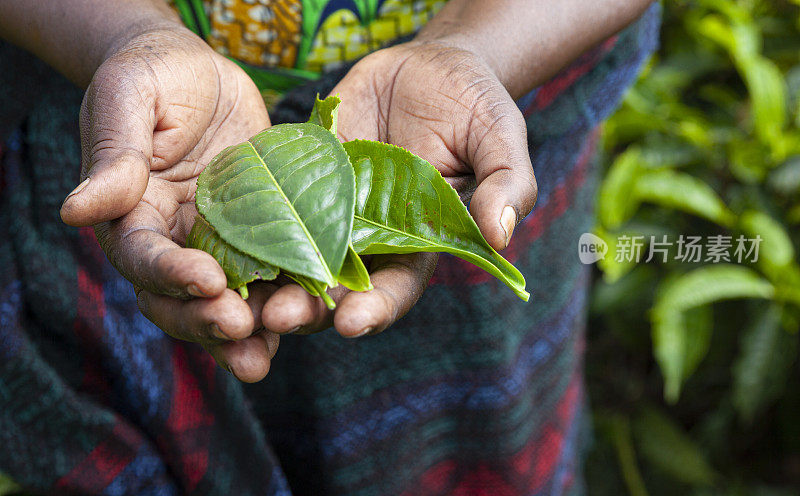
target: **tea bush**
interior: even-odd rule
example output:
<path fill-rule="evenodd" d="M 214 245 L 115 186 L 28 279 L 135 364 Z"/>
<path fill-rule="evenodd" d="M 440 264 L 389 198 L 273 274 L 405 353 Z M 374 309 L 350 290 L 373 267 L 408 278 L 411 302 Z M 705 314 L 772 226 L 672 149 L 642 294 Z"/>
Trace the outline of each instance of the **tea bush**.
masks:
<path fill-rule="evenodd" d="M 800 1 L 706 0 L 665 2 L 661 48 L 604 131 L 605 176 L 599 192 L 596 233 L 609 245 L 594 287 L 586 368 L 594 422 L 595 442 L 586 467 L 589 494 L 800 494 L 800 382 L 797 355 L 800 314 L 800 266 L 797 261 L 800 231 Z M 704 250 L 699 256 L 687 256 L 691 239 Z M 640 245 L 642 258 L 637 262 L 631 247 Z"/>

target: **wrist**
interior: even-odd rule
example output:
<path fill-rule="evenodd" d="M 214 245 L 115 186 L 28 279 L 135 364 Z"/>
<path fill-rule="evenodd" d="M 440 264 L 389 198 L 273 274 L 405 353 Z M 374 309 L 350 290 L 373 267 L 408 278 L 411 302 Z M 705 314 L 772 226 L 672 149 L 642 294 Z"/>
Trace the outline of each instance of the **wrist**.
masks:
<path fill-rule="evenodd" d="M 483 42 L 476 37 L 464 32 L 457 32 L 456 26 L 449 23 L 440 22 L 426 27 L 421 30 L 412 43 L 455 50 L 468 53 L 474 59 L 482 65 L 508 90 L 512 82 L 508 78 L 503 69 L 503 61 L 489 50 L 485 41 Z"/>
<path fill-rule="evenodd" d="M 97 69 L 107 58 L 140 32 L 170 26 L 175 28 L 181 25 L 177 16 L 163 0 L 130 0 L 110 2 L 106 0 L 59 0 L 55 2 L 44 2 L 40 0 L 18 0 L 14 2 L 0 2 L 0 37 L 27 50 L 47 63 L 79 86 L 86 87 Z"/>
<path fill-rule="evenodd" d="M 104 62 L 133 44 L 135 44 L 137 39 L 142 39 L 159 32 L 194 36 L 192 32 L 185 28 L 179 20 L 160 18 L 156 18 L 151 16 L 131 20 L 114 36 L 109 39 L 103 48 L 99 51 L 97 63 L 94 68 L 95 70 Z"/>

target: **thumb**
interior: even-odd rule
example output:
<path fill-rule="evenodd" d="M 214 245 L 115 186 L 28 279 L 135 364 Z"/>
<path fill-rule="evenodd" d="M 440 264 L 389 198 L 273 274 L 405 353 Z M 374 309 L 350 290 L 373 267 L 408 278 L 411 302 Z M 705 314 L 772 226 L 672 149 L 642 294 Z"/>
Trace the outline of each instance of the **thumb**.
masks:
<path fill-rule="evenodd" d="M 508 246 L 515 227 L 532 209 L 536 201 L 538 189 L 530 158 L 525 122 L 519 110 L 509 96 L 504 104 L 487 106 L 471 122 L 469 135 L 472 143 L 477 143 L 469 155 L 478 184 L 470 203 L 470 211 L 484 236 L 493 248 L 501 250 Z"/>
<path fill-rule="evenodd" d="M 87 226 L 117 218 L 131 211 L 140 200 L 147 186 L 152 155 L 153 132 L 155 127 L 155 92 L 147 77 L 137 78 L 127 73 L 122 65 L 100 67 L 87 90 L 81 107 L 80 122 L 82 156 L 81 173 L 81 182 L 66 198 L 61 208 L 61 219 L 71 226 Z"/>

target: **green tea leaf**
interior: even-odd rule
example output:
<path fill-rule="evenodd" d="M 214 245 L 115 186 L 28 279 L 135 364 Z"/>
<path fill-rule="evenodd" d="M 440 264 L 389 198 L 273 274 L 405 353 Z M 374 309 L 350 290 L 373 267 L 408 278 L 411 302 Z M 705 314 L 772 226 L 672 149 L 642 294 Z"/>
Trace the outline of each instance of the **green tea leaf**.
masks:
<path fill-rule="evenodd" d="M 217 156 L 199 177 L 196 198 L 198 211 L 225 241 L 246 254 L 292 273 L 321 281 L 330 287 L 335 287 L 348 247 L 355 196 L 355 184 L 353 171 L 342 145 L 330 132 L 313 123 L 276 125 L 263 131 L 244 143 L 230 147 Z"/>
<path fill-rule="evenodd" d="M 285 275 L 300 285 L 306 291 L 313 296 L 322 298 L 328 308 L 332 310 L 336 307 L 334 300 L 328 295 L 326 291 L 328 287 L 320 281 L 300 275 L 289 273 L 285 273 Z"/>
<path fill-rule="evenodd" d="M 352 241 L 348 247 L 348 251 L 338 279 L 339 283 L 354 291 L 368 291 L 373 289 L 368 272 L 362 261 L 352 246 Z M 335 136 L 337 127 L 338 109 L 341 102 L 338 96 L 330 96 L 322 101 L 317 94 L 310 118 L 308 122 L 318 125 L 328 130 Z"/>
<path fill-rule="evenodd" d="M 664 395 L 667 401 L 673 403 L 677 401 L 684 381 L 692 374 L 707 353 L 710 345 L 713 327 L 711 308 L 707 306 L 690 309 L 686 313 L 676 312 L 661 313 L 654 318 L 652 332 L 653 352 L 664 377 Z"/>
<path fill-rule="evenodd" d="M 317 94 L 311 115 L 308 121 L 310 123 L 316 124 L 330 131 L 335 137 L 337 132 L 337 128 L 338 108 L 341 102 L 339 96 L 330 96 L 322 101 Z"/>
<path fill-rule="evenodd" d="M 774 287 L 752 270 L 744 267 L 727 264 L 706 266 L 684 274 L 664 285 L 657 295 L 653 311 L 654 318 L 669 314 L 680 312 L 720 300 L 742 298 L 770 298 L 774 293 Z"/>
<path fill-rule="evenodd" d="M 592 232 L 605 241 L 608 247 L 608 250 L 605 256 L 596 263 L 603 273 L 603 277 L 604 281 L 610 284 L 615 282 L 635 268 L 638 262 L 633 258 L 629 259 L 618 259 L 616 255 L 618 248 L 618 241 L 621 236 L 627 236 L 631 237 L 641 235 L 640 233 L 627 230 L 623 232 L 609 232 L 598 226 Z"/>
<path fill-rule="evenodd" d="M 374 289 L 369 277 L 369 273 L 363 262 L 351 244 L 348 246 L 348 250 L 338 278 L 338 282 L 349 289 L 355 291 L 369 291 Z"/>
<path fill-rule="evenodd" d="M 642 157 L 639 149 L 631 148 L 616 159 L 609 170 L 607 175 L 600 186 L 598 206 L 598 216 L 601 223 L 606 229 L 616 229 L 629 219 L 635 212 L 639 204 L 636 196 L 632 194 L 637 180 L 643 174 Z"/>
<path fill-rule="evenodd" d="M 759 235 L 763 240 L 759 245 L 760 254 L 759 259 L 764 261 L 775 267 L 783 267 L 791 263 L 794 259 L 795 253 L 791 238 L 781 223 L 764 213 L 757 211 L 751 210 L 745 212 L 741 215 L 739 224 L 742 229 L 749 237 L 754 239 Z"/>
<path fill-rule="evenodd" d="M 228 287 L 235 290 L 245 287 L 250 282 L 257 280 L 271 280 L 276 278 L 278 274 L 278 269 L 271 265 L 260 261 L 243 253 L 224 241 L 202 217 L 198 215 L 186 241 L 186 246 L 202 250 L 212 255 L 221 266 L 227 278 Z"/>
<path fill-rule="evenodd" d="M 748 422 L 752 421 L 756 413 L 781 394 L 793 361 L 796 355 L 796 340 L 782 329 L 781 323 L 782 311 L 780 305 L 772 304 L 755 316 L 742 337 L 740 347 L 741 351 L 732 368 L 733 375 L 732 394 L 733 404 L 741 418 Z"/>
<path fill-rule="evenodd" d="M 648 495 L 637 461 L 632 437 L 630 420 L 625 415 L 615 412 L 604 413 L 596 412 L 594 416 L 597 429 L 606 435 L 614 446 L 622 476 L 630 496 L 644 496 Z"/>
<path fill-rule="evenodd" d="M 670 170 L 659 170 L 645 174 L 638 178 L 635 187 L 635 195 L 641 201 L 652 202 L 666 207 L 675 208 L 707 219 L 724 226 L 731 226 L 735 220 L 735 216 L 722 201 L 710 186 L 701 180 L 685 173 L 681 173 Z"/>
<path fill-rule="evenodd" d="M 645 408 L 634 418 L 633 427 L 634 437 L 641 453 L 652 465 L 671 477 L 689 484 L 705 486 L 712 485 L 717 475 L 707 460 L 705 455 L 700 448 L 688 435 L 685 431 L 665 414 L 652 408 Z"/>
<path fill-rule="evenodd" d="M 782 74 L 776 65 L 768 59 L 761 57 L 741 59 L 737 64 L 749 91 L 753 110 L 754 123 L 757 136 L 766 144 L 773 144 L 779 136 L 786 121 L 786 91 Z"/>
<path fill-rule="evenodd" d="M 349 246 L 341 271 L 338 277 L 338 282 L 347 288 L 353 291 L 370 291 L 374 288 L 370 281 L 369 274 L 361 259 L 352 247 L 353 246 Z M 287 276 L 296 282 L 307 291 L 310 295 L 322 298 L 328 308 L 332 310 L 336 308 L 336 303 L 326 292 L 327 286 L 320 281 L 300 275 L 290 273 L 286 273 Z"/>
<path fill-rule="evenodd" d="M 758 184 L 762 182 L 769 170 L 769 149 L 761 143 L 753 140 L 739 139 L 734 139 L 729 144 L 728 151 L 730 171 L 737 180 L 745 184 Z"/>
<path fill-rule="evenodd" d="M 356 173 L 356 206 L 352 240 L 353 245 L 359 254 L 407 253 L 420 252 L 447 252 L 475 264 L 501 280 L 526 302 L 529 297 L 522 274 L 491 247 L 482 236 L 479 229 L 456 193 L 433 166 L 402 148 L 374 141 L 358 140 L 344 144 Z"/>

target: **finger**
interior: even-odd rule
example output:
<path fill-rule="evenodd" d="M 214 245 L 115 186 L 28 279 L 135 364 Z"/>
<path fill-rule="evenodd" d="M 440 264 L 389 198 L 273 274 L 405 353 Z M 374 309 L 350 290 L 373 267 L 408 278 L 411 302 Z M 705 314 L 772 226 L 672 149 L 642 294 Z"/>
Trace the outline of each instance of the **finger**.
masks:
<path fill-rule="evenodd" d="M 479 185 L 471 198 L 470 211 L 484 236 L 493 248 L 500 250 L 508 246 L 515 227 L 533 208 L 537 195 L 537 186 L 529 154 L 526 126 L 522 115 L 514 103 L 504 90 L 498 89 L 504 93 L 481 104 L 470 125 L 468 154 Z"/>
<path fill-rule="evenodd" d="M 321 298 L 312 296 L 297 284 L 287 284 L 278 289 L 269 299 L 262 309 L 262 322 L 267 330 L 279 334 L 308 334 L 326 329 L 333 324 L 333 313 L 325 304 Z M 343 285 L 327 291 L 337 304 L 348 291 Z"/>
<path fill-rule="evenodd" d="M 252 383 L 257 382 L 265 378 L 269 371 L 271 363 L 279 344 L 279 335 L 267 332 L 263 332 L 252 336 L 240 341 L 217 344 L 209 344 L 203 345 L 220 366 L 228 371 L 243 382 Z"/>
<path fill-rule="evenodd" d="M 118 220 L 98 224 L 95 229 L 98 239 L 110 262 L 133 284 L 154 293 L 186 298 L 190 296 L 208 297 L 218 295 L 225 289 L 227 282 L 224 272 L 214 258 L 201 250 L 182 248 L 170 239 L 169 229 L 162 215 L 150 203 L 141 202 L 129 213 Z"/>
<path fill-rule="evenodd" d="M 266 303 L 279 287 L 275 284 L 271 282 L 256 282 L 248 285 L 249 296 L 245 301 L 250 309 L 254 324 L 254 333 L 264 329 L 264 326 L 261 318 L 263 309 Z"/>
<path fill-rule="evenodd" d="M 234 291 L 227 289 L 214 298 L 198 298 L 190 300 L 183 300 L 150 292 L 146 290 L 139 290 L 137 294 L 138 306 L 143 315 L 170 336 L 186 341 L 204 343 L 213 340 L 241 340 L 251 336 L 256 326 L 252 311 L 246 302 Z"/>
<path fill-rule="evenodd" d="M 444 178 L 458 194 L 461 201 L 465 204 L 469 204 L 473 195 L 474 195 L 477 185 L 477 183 L 474 175 L 461 175 L 457 176 L 449 176 Z"/>
<path fill-rule="evenodd" d="M 61 217 L 65 223 L 75 226 L 85 226 L 120 217 L 131 210 L 141 198 L 147 186 L 150 163 L 152 156 L 152 140 L 155 123 L 155 90 L 147 75 L 129 73 L 124 64 L 105 63 L 96 73 L 85 95 L 80 114 L 82 161 L 81 183 L 67 196 L 61 208 Z"/>
<path fill-rule="evenodd" d="M 416 254 L 374 256 L 370 278 L 374 286 L 373 290 L 366 292 L 348 292 L 338 305 L 334 317 L 334 326 L 342 336 L 352 338 L 381 332 L 407 313 L 422 295 L 434 271 L 438 257 L 436 253 L 414 253 Z"/>

